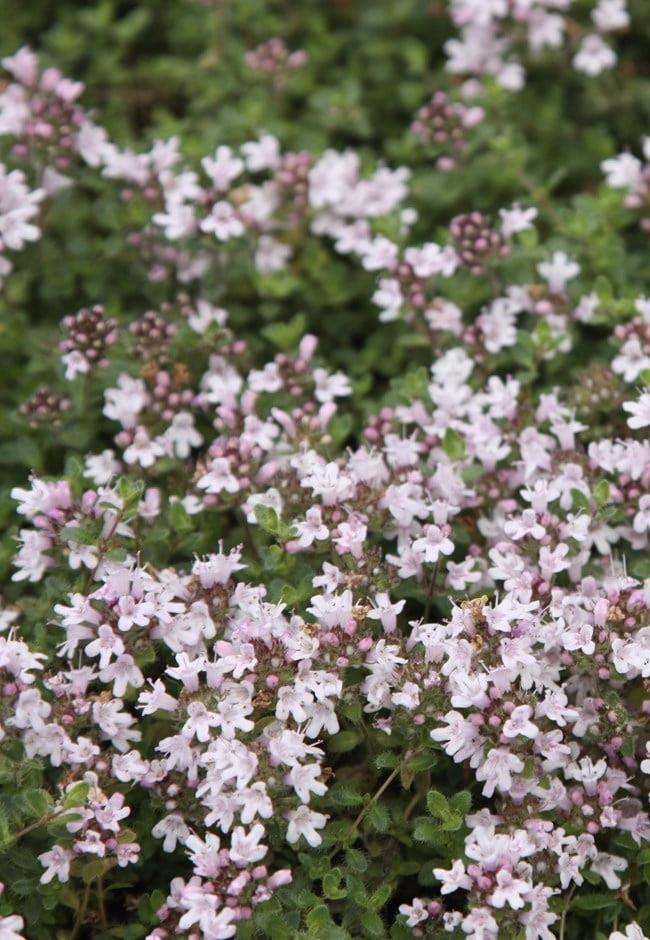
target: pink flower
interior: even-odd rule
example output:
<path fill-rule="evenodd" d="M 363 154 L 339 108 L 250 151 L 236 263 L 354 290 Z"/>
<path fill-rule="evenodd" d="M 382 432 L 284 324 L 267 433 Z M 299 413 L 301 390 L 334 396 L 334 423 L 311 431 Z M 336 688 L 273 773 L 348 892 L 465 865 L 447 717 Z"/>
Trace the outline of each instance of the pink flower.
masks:
<path fill-rule="evenodd" d="M 71 850 L 55 845 L 51 850 L 38 856 L 38 859 L 46 869 L 41 876 L 40 881 L 43 884 L 47 884 L 55 877 L 61 882 L 66 882 L 69 878 L 70 864 L 75 855 Z"/>
<path fill-rule="evenodd" d="M 476 770 L 476 778 L 480 781 L 485 781 L 482 792 L 486 797 L 491 797 L 497 788 L 502 794 L 509 792 L 512 785 L 511 773 L 520 773 L 524 768 L 524 764 L 521 759 L 502 747 L 489 750 L 484 761 Z"/>
<path fill-rule="evenodd" d="M 451 869 L 447 870 L 440 868 L 433 869 L 433 874 L 436 879 L 442 882 L 442 886 L 440 890 L 441 895 L 448 894 L 460 889 L 469 891 L 472 887 L 472 881 L 466 872 L 464 863 L 460 860 L 453 861 Z"/>
<path fill-rule="evenodd" d="M 524 897 L 530 892 L 530 885 L 526 882 L 520 879 L 514 877 L 510 871 L 505 869 L 498 872 L 496 876 L 496 887 L 490 898 L 490 903 L 497 908 L 501 908 L 507 905 L 516 910 L 524 907 Z"/>
<path fill-rule="evenodd" d="M 190 834 L 189 829 L 182 818 L 179 814 L 170 814 L 160 821 L 152 828 L 152 835 L 156 838 L 164 838 L 163 850 L 169 853 L 174 851 L 178 842 L 185 843 Z"/>
<path fill-rule="evenodd" d="M 119 698 L 123 696 L 129 686 L 137 688 L 144 684 L 144 678 L 133 657 L 129 654 L 124 653 L 120 655 L 111 663 L 100 671 L 99 676 L 101 681 L 105 683 L 113 682 L 113 695 Z"/>
<path fill-rule="evenodd" d="M 426 563 L 436 563 L 441 555 L 449 555 L 453 553 L 454 549 L 453 542 L 447 537 L 439 526 L 434 524 L 425 526 L 424 536 L 415 540 L 413 544 L 413 551 Z"/>

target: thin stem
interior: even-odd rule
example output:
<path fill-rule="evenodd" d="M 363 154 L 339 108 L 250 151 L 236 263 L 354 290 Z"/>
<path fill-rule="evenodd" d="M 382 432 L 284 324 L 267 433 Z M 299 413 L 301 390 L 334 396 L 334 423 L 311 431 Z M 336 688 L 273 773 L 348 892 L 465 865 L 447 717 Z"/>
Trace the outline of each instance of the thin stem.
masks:
<path fill-rule="evenodd" d="M 83 926 L 88 905 L 90 894 L 91 882 L 86 884 L 81 903 L 76 916 L 72 932 L 70 936 L 70 940 L 76 940 Z"/>
<path fill-rule="evenodd" d="M 262 563 L 262 558 L 254 537 L 251 527 L 245 515 L 242 511 L 241 515 L 243 522 L 243 527 L 246 544 L 254 558 L 258 563 Z"/>
<path fill-rule="evenodd" d="M 58 816 L 60 813 L 51 813 L 32 823 L 22 829 L 12 836 L 5 842 L 0 845 L 0 850 L 4 851 L 5 849 L 14 844 L 25 835 L 34 830 L 42 826 L 47 824 Z"/>
<path fill-rule="evenodd" d="M 421 798 L 422 794 L 418 789 L 409 802 L 404 812 L 403 817 L 404 821 L 408 821 L 414 809 Z"/>
<path fill-rule="evenodd" d="M 556 226 L 560 226 L 562 221 L 552 204 L 543 186 L 537 184 L 524 173 L 522 173 L 520 179 L 521 183 L 530 194 L 536 203 L 541 206 L 544 212 L 546 213 Z"/>
<path fill-rule="evenodd" d="M 439 562 L 436 560 L 433 570 L 430 581 L 427 588 L 426 600 L 424 616 L 424 623 L 428 622 L 431 607 L 433 599 L 433 594 L 438 571 Z"/>
<path fill-rule="evenodd" d="M 351 841 L 358 831 L 360 825 L 367 813 L 374 804 L 382 795 L 401 771 L 401 766 L 398 765 L 386 779 L 367 804 L 360 812 L 354 821 L 350 830 L 347 836 L 347 841 Z M 337 845 L 330 854 L 330 858 L 340 850 Z"/>
<path fill-rule="evenodd" d="M 427 771 L 424 777 L 422 784 L 416 788 L 416 791 L 410 801 L 405 810 L 403 817 L 404 821 L 407 821 L 420 800 L 424 797 L 430 787 L 431 781 L 431 775 L 430 771 Z"/>
<path fill-rule="evenodd" d="M 87 569 L 84 582 L 83 593 L 87 592 L 94 577 L 102 562 L 105 555 L 110 550 L 110 543 L 117 530 L 123 518 L 124 511 L 119 509 L 116 513 L 113 521 L 108 531 L 100 543 L 100 549 L 97 561 L 95 565 L 92 569 Z"/>
<path fill-rule="evenodd" d="M 104 893 L 103 876 L 100 876 L 97 881 L 97 894 L 100 919 L 102 929 L 107 929 L 108 925 L 106 913 L 105 900 Z"/>
<path fill-rule="evenodd" d="M 574 882 L 570 891 L 563 911 L 561 917 L 558 940 L 564 940 L 565 936 L 566 919 L 570 905 L 576 886 Z"/>

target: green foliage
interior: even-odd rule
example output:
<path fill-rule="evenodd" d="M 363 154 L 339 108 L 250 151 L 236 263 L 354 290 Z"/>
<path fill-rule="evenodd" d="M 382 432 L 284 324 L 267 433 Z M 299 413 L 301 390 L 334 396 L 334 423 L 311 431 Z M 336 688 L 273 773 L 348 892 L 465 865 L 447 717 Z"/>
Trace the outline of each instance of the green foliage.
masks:
<path fill-rule="evenodd" d="M 539 230 L 523 233 L 499 276 L 515 284 L 556 247 L 580 258 L 580 284 L 598 296 L 601 308 L 587 330 L 589 347 L 558 355 L 559 340 L 543 317 L 498 359 L 502 373 L 547 390 L 574 378 L 588 357 L 608 362 L 603 330 L 631 318 L 635 296 L 650 291 L 646 236 L 631 224 L 620 194 L 602 187 L 599 162 L 626 148 L 636 150 L 650 123 L 650 80 L 647 69 L 650 4 L 636 0 L 633 33 L 624 37 L 624 70 L 590 83 L 543 55 L 531 66 L 528 84 L 515 96 L 487 82 L 484 124 L 478 127 L 465 171 L 441 174 L 407 131 L 415 113 L 437 88 L 459 89 L 443 67 L 445 42 L 455 33 L 443 5 L 410 0 L 280 2 L 261 0 L 101 0 L 91 3 L 7 0 L 3 9 L 0 52 L 3 56 L 28 43 L 37 47 L 44 61 L 86 85 L 84 101 L 119 144 L 141 151 L 157 139 L 179 136 L 184 156 L 194 163 L 221 144 L 239 145 L 265 131 L 277 135 L 284 150 L 354 149 L 364 166 L 405 164 L 411 171 L 409 204 L 417 210 L 412 242 L 436 239 L 455 214 L 476 207 L 492 218 L 515 199 L 539 206 Z M 126 237 L 145 223 L 142 207 L 116 197 L 116 183 L 85 169 L 79 183 L 48 206 L 47 238 L 24 249 L 0 299 L 0 570 L 7 599 L 19 596 L 9 576 L 17 529 L 10 489 L 32 472 L 50 477 L 64 472 L 74 491 L 84 489 L 83 456 L 110 447 L 114 429 L 102 413 L 98 392 L 82 379 L 65 385 L 58 355 L 61 317 L 98 301 L 122 324 L 169 299 L 170 286 L 147 278 L 147 266 Z M 323 744 L 337 778 L 318 806 L 331 817 L 321 850 L 301 858 L 292 883 L 258 908 L 239 935 L 250 938 L 313 940 L 403 939 L 412 935 L 396 918 L 399 904 L 419 894 L 434 894 L 432 868 L 448 866 L 463 853 L 466 815 L 484 804 L 456 767 L 440 761 L 429 739 L 409 754 L 398 727 L 388 736 L 371 728 L 358 705 L 341 702 L 342 729 Z M 328 429 L 331 454 L 360 441 L 366 417 L 379 409 L 428 401 L 433 341 L 412 323 L 377 323 L 374 276 L 316 237 L 304 234 L 286 271 L 259 274 L 243 249 L 211 264 L 201 285 L 208 297 L 227 307 L 233 329 L 247 340 L 252 364 L 264 354 L 293 353 L 305 332 L 318 334 L 326 361 L 349 374 L 356 397 L 349 414 L 335 417 Z M 32 940 L 71 937 L 82 901 L 81 893 L 56 883 L 41 886 L 39 857 L 89 799 L 90 784 L 78 781 L 54 809 L 59 777 L 11 748 L 0 757 L 0 880 L 12 883 L 0 913 L 21 912 Z M 173 460 L 141 475 L 127 474 L 119 480 L 119 522 L 133 526 L 142 563 L 189 561 L 224 540 L 229 545 L 245 544 L 249 568 L 266 582 L 268 600 L 304 611 L 312 592 L 312 569 L 285 548 L 296 532 L 273 507 L 255 506 L 255 527 L 227 505 L 198 521 L 180 501 L 172 502 L 142 540 L 138 526 L 137 505 L 164 475 L 184 473 Z M 99 940 L 138 940 L 149 933 L 167 893 L 172 866 L 152 862 L 152 809 L 141 799 L 132 812 L 144 834 L 142 867 L 137 877 L 92 858 L 74 874 L 98 911 L 100 886 L 105 883 L 111 928 L 88 927 Z M 36 648 L 49 652 L 61 639 L 50 622 L 52 605 L 84 585 L 85 571 L 21 594 L 22 629 Z M 630 905 L 593 883 L 575 892 L 566 940 L 583 940 L 595 917 L 600 939 Z M 279 86 L 246 66 L 244 54 L 273 35 L 307 51 L 308 63 Z M 30 427 L 19 408 L 43 384 L 64 388 L 72 400 L 60 426 Z M 588 493 L 572 489 L 573 511 L 611 519 L 618 499 L 604 478 Z M 101 545 L 108 561 L 125 557 L 99 523 L 62 529 L 63 540 L 79 546 Z M 484 283 L 460 274 L 454 300 L 473 321 L 491 298 Z M 646 851 L 629 874 L 633 890 L 648 901 L 650 857 Z M 446 428 L 441 449 L 451 462 L 465 459 L 466 443 L 457 430 Z M 198 343 L 185 327 L 174 340 L 200 362 L 209 358 L 209 341 Z M 389 237 L 403 241 L 398 213 L 377 226 Z M 635 557 L 629 572 L 640 579 L 650 578 L 649 560 Z M 162 715 L 147 747 L 171 733 Z M 419 610 L 426 590 L 418 584 L 406 602 Z M 135 657 L 145 673 L 154 651 L 140 648 Z M 481 484 L 479 467 L 463 470 L 467 485 Z M 118 356 L 108 368 L 113 383 L 125 363 Z M 633 915 L 647 928 L 650 916 L 647 903 Z M 630 736 L 620 748 L 623 756 L 636 746 Z M 278 837 L 272 847 L 280 856 L 286 849 Z"/>

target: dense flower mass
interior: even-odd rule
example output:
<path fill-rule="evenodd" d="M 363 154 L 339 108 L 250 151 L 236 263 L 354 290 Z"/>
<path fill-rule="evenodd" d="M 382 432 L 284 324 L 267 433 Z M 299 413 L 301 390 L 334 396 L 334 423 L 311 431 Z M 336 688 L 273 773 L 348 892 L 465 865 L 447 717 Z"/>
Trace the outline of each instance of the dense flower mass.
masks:
<path fill-rule="evenodd" d="M 72 276 L 64 312 L 35 351 L 11 415 L 26 449 L 7 473 L 6 581 L 0 611 L 0 940 L 88 936 L 155 940 L 245 938 L 543 940 L 644 940 L 650 931 L 650 440 L 650 289 L 645 264 L 649 170 L 639 157 L 597 144 L 584 193 L 554 203 L 552 183 L 535 182 L 519 156 L 491 200 L 471 186 L 473 171 L 499 175 L 504 149 L 520 147 L 514 132 L 490 139 L 544 56 L 602 98 L 633 20 L 623 0 L 580 4 L 565 0 L 453 0 L 426 14 L 445 22 L 445 67 L 414 105 L 408 93 L 400 140 L 373 156 L 333 133 L 323 146 L 307 132 L 302 147 L 265 124 L 197 151 L 175 132 L 126 147 L 85 103 L 84 88 L 24 46 L 2 61 L 8 77 L 0 94 L 0 270 L 7 314 L 30 300 L 29 269 L 57 238 L 57 212 L 82 205 L 103 246 L 88 279 Z M 251 44 L 239 65 L 282 109 L 322 52 L 294 31 Z M 70 240 L 71 259 L 83 253 L 83 230 Z"/>

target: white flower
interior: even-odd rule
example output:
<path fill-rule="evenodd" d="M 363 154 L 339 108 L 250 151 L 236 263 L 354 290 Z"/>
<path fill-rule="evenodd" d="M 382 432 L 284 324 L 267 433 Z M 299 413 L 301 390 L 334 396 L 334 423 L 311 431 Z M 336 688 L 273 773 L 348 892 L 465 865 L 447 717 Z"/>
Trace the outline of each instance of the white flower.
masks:
<path fill-rule="evenodd" d="M 311 793 L 321 796 L 327 792 L 327 786 L 318 779 L 323 771 L 320 764 L 313 763 L 304 765 L 297 764 L 292 767 L 284 780 L 288 785 L 293 787 L 296 793 L 303 803 L 308 803 L 311 797 Z"/>
<path fill-rule="evenodd" d="M 178 842 L 185 843 L 190 835 L 190 831 L 181 816 L 177 814 L 170 814 L 155 825 L 152 830 L 152 835 L 156 838 L 164 838 L 163 846 L 163 850 L 169 853 L 174 851 Z"/>
<path fill-rule="evenodd" d="M 453 542 L 445 535 L 438 525 L 433 524 L 425 526 L 425 532 L 423 537 L 416 539 L 413 543 L 413 551 L 426 563 L 436 563 L 439 559 L 440 555 L 449 555 L 453 553 L 454 549 Z"/>
<path fill-rule="evenodd" d="M 303 836 L 311 847 L 318 847 L 322 842 L 322 838 L 317 830 L 324 827 L 329 817 L 309 809 L 305 804 L 286 814 L 288 822 L 287 841 L 291 844 L 295 844 Z"/>
<path fill-rule="evenodd" d="M 563 292 L 568 281 L 572 279 L 578 275 L 580 271 L 580 266 L 562 251 L 555 251 L 550 260 L 543 262 L 538 265 L 538 270 L 548 283 L 550 292 L 554 294 L 559 294 Z"/>
<path fill-rule="evenodd" d="M 314 394 L 317 401 L 324 403 L 332 401 L 335 397 L 342 397 L 350 395 L 352 390 L 348 378 L 342 373 L 338 373 L 332 374 L 321 368 L 315 368 L 313 374 L 315 385 L 315 390 Z"/>
<path fill-rule="evenodd" d="M 611 67 L 616 63 L 616 56 L 612 49 L 596 34 L 585 36 L 578 51 L 573 60 L 574 65 L 576 69 L 590 76 L 594 76 Z"/>
<path fill-rule="evenodd" d="M 241 150 L 245 157 L 247 168 L 252 172 L 257 172 L 277 167 L 280 160 L 280 146 L 278 140 L 273 136 L 269 134 L 263 134 L 258 141 L 247 142 L 242 145 Z"/>
<path fill-rule="evenodd" d="M 219 457 L 213 459 L 208 466 L 208 472 L 199 479 L 197 484 L 199 488 L 204 490 L 210 494 L 217 494 L 223 491 L 230 493 L 234 493 L 238 491 L 240 487 L 237 478 L 232 474 L 227 457 Z"/>
<path fill-rule="evenodd" d="M 38 204 L 46 195 L 42 189 L 30 191 L 24 173 L 20 170 L 7 171 L 5 165 L 0 163 L 0 243 L 6 248 L 13 250 L 22 249 L 25 243 L 37 240 L 40 236 L 40 229 L 31 221 L 38 213 Z"/>
<path fill-rule="evenodd" d="M 640 396 L 637 402 L 631 401 L 623 403 L 623 409 L 628 412 L 631 416 L 626 420 L 629 427 L 636 430 L 650 426 L 650 392 L 643 392 Z"/>
<path fill-rule="evenodd" d="M 604 160 L 601 164 L 601 168 L 606 177 L 607 184 L 613 188 L 626 188 L 635 189 L 641 181 L 643 168 L 641 161 L 630 153 L 621 153 L 615 157 Z"/>
<path fill-rule="evenodd" d="M 71 860 L 75 857 L 74 852 L 55 844 L 51 850 L 38 856 L 39 861 L 47 869 L 42 875 L 39 883 L 48 884 L 55 876 L 60 883 L 68 881 Z"/>
<path fill-rule="evenodd" d="M 219 241 L 226 241 L 243 235 L 245 231 L 244 225 L 237 215 L 232 205 L 223 199 L 214 204 L 210 213 L 201 223 L 200 227 L 203 232 L 214 234 Z"/>
<path fill-rule="evenodd" d="M 13 915 L 0 918 L 0 940 L 26 940 L 19 931 L 23 931 L 24 925 L 23 918 L 17 915 Z"/>
<path fill-rule="evenodd" d="M 612 932 L 609 936 L 609 940 L 650 940 L 636 922 L 633 922 L 626 927 L 625 933 L 618 931 Z"/>
<path fill-rule="evenodd" d="M 262 235 L 259 239 L 255 253 L 254 260 L 256 270 L 261 274 L 270 274 L 284 269 L 292 255 L 292 250 L 290 246 L 268 235 Z"/>
<path fill-rule="evenodd" d="M 425 920 L 429 919 L 429 914 L 424 903 L 421 899 L 417 897 L 413 899 L 411 904 L 402 904 L 399 908 L 399 913 L 406 917 L 407 926 L 414 927 Z"/>
<path fill-rule="evenodd" d="M 133 657 L 129 654 L 120 654 L 116 660 L 100 671 L 99 676 L 101 681 L 106 683 L 113 682 L 113 695 L 119 698 L 123 696 L 129 686 L 134 687 L 141 687 L 144 683 L 144 678 Z"/>
<path fill-rule="evenodd" d="M 504 236 L 508 238 L 514 234 L 530 229 L 538 214 L 538 210 L 534 207 L 523 209 L 516 202 L 509 210 L 501 209 L 499 212 L 502 222 L 501 230 Z"/>
<path fill-rule="evenodd" d="M 224 326 L 228 316 L 227 311 L 222 308 L 215 307 L 204 300 L 200 299 L 196 301 L 195 312 L 188 317 L 188 324 L 196 333 L 203 334 L 207 331 L 211 324 L 215 323 L 220 326 Z"/>
<path fill-rule="evenodd" d="M 234 829 L 231 837 L 230 858 L 233 863 L 241 867 L 256 863 L 264 857 L 268 850 L 266 846 L 259 844 L 264 834 L 264 827 L 258 823 L 251 828 L 248 832 L 241 826 Z"/>
<path fill-rule="evenodd" d="M 443 895 L 448 894 L 460 889 L 466 890 L 470 890 L 472 886 L 472 880 L 466 873 L 464 863 L 460 860 L 455 860 L 450 870 L 446 870 L 441 868 L 433 868 L 433 874 L 436 879 L 442 882 L 442 886 L 439 892 Z"/>
<path fill-rule="evenodd" d="M 196 429 L 194 423 L 194 416 L 189 412 L 183 411 L 175 414 L 170 425 L 164 433 L 164 437 L 172 443 L 177 457 L 185 459 L 189 456 L 192 448 L 200 446 L 203 442 L 203 437 Z"/>
<path fill-rule="evenodd" d="M 219 191 L 226 191 L 234 180 L 240 175 L 244 168 L 244 164 L 242 160 L 234 155 L 230 147 L 226 146 L 218 146 L 214 157 L 204 157 L 201 162 L 204 170 L 211 180 L 215 188 Z"/>
<path fill-rule="evenodd" d="M 121 471 L 121 463 L 116 459 L 114 451 L 110 449 L 107 449 L 96 455 L 90 455 L 86 458 L 84 475 L 90 479 L 98 486 L 102 486 L 108 483 Z"/>
<path fill-rule="evenodd" d="M 592 18 L 597 29 L 602 32 L 614 31 L 626 28 L 629 24 L 630 18 L 626 8 L 626 0 L 599 0 L 596 9 L 592 11 Z"/>

